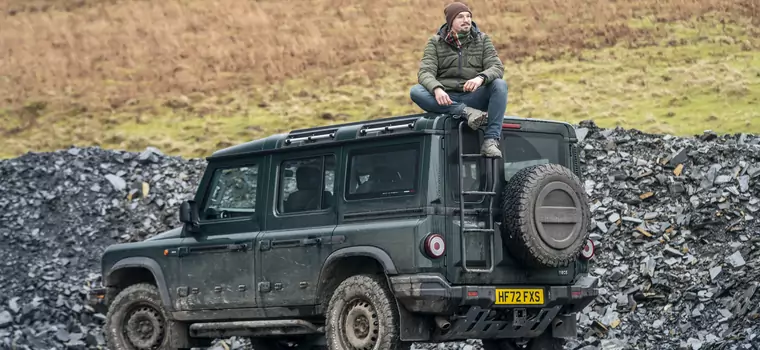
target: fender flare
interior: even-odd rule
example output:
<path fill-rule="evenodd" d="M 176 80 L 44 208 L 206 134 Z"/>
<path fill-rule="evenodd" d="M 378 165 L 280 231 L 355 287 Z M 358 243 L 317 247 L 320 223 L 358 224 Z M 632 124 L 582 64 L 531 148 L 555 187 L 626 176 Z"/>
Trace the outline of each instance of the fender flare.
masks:
<path fill-rule="evenodd" d="M 113 265 L 108 272 L 106 281 L 107 285 L 111 285 L 116 281 L 112 281 L 113 273 L 124 268 L 144 268 L 151 272 L 154 278 L 163 304 L 169 310 L 173 310 L 171 302 L 168 288 L 165 281 L 163 271 L 156 261 L 147 257 L 131 257 L 120 260 Z"/>
<path fill-rule="evenodd" d="M 379 262 L 388 275 L 392 275 L 399 274 L 390 256 L 383 250 L 379 248 L 371 246 L 354 246 L 340 249 L 335 251 L 328 256 L 323 264 L 320 273 L 322 277 L 326 269 L 329 266 L 334 262 L 342 258 L 354 256 L 363 256 L 373 258 Z"/>

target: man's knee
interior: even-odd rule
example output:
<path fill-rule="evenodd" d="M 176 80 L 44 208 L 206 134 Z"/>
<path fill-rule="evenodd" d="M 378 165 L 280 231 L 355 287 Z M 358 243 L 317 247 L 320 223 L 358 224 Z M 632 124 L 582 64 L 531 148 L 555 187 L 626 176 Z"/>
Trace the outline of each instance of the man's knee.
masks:
<path fill-rule="evenodd" d="M 427 97 L 425 96 L 430 94 L 429 93 L 425 87 L 420 84 L 415 84 L 410 90 L 410 96 L 412 100 Z"/>
<path fill-rule="evenodd" d="M 493 93 L 506 94 L 508 89 L 508 87 L 506 81 L 500 78 L 493 80 L 489 85 L 490 88 Z"/>

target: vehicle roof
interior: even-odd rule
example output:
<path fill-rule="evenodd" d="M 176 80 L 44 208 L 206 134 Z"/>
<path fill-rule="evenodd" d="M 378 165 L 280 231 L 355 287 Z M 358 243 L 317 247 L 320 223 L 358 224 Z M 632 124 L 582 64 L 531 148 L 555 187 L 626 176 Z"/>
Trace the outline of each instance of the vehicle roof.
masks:
<path fill-rule="evenodd" d="M 250 141 L 215 151 L 207 160 L 244 156 L 259 153 L 289 149 L 300 146 L 332 144 L 382 136 L 434 133 L 443 131 L 446 119 L 451 118 L 453 115 L 445 114 L 422 113 L 336 124 L 309 128 L 295 129 L 287 133 L 281 133 Z M 567 129 L 575 137 L 573 126 L 565 122 L 530 118 L 529 119 L 513 116 L 505 116 L 504 123 L 522 123 L 549 124 L 554 128 Z"/>

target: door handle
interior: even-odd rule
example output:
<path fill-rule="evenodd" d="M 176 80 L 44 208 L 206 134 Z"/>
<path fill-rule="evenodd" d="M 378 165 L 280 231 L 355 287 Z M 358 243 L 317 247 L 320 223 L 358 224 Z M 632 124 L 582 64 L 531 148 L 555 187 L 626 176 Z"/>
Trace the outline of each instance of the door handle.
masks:
<path fill-rule="evenodd" d="M 247 250 L 248 246 L 248 244 L 246 243 L 240 243 L 236 244 L 231 244 L 227 246 L 227 250 L 232 252 L 245 251 Z"/>
<path fill-rule="evenodd" d="M 320 245 L 322 241 L 323 240 L 319 237 L 315 237 L 311 238 L 307 238 L 302 240 L 301 244 L 305 246 L 318 245 Z"/>

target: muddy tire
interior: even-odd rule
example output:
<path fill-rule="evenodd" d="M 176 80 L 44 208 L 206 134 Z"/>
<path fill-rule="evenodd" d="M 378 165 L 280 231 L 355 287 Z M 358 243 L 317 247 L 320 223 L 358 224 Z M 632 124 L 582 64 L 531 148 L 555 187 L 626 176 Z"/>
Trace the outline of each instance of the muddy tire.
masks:
<path fill-rule="evenodd" d="M 344 280 L 335 290 L 330 300 L 326 316 L 326 339 L 329 350 L 397 350 L 401 348 L 408 348 L 408 344 L 400 340 L 398 311 L 395 299 L 391 293 L 383 276 L 377 275 L 355 275 Z"/>
<path fill-rule="evenodd" d="M 557 164 L 542 164 L 524 168 L 517 172 L 505 186 L 502 195 L 502 209 L 503 221 L 502 232 L 505 249 L 516 259 L 527 267 L 558 267 L 567 265 L 577 258 L 589 234 L 588 230 L 590 218 L 587 196 L 579 178 L 569 169 Z"/>
<path fill-rule="evenodd" d="M 109 349 L 118 350 L 164 349 L 169 347 L 168 315 L 162 304 L 160 296 L 156 287 L 150 284 L 141 283 L 129 286 L 117 294 L 109 308 L 105 324 L 106 341 Z"/>

